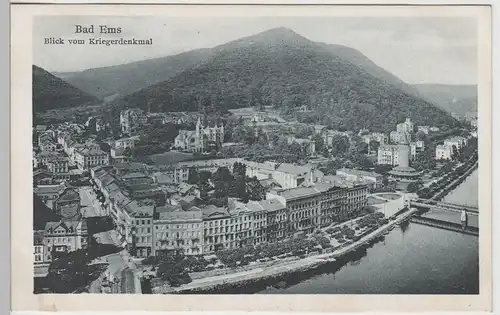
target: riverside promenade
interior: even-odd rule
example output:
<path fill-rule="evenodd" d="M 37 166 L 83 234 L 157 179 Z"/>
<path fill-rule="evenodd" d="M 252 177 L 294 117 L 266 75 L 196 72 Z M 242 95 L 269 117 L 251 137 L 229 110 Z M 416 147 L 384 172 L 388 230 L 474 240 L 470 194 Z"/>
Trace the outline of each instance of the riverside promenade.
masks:
<path fill-rule="evenodd" d="M 154 287 L 152 290 L 154 294 L 158 294 L 179 293 L 184 292 L 209 290 L 221 286 L 229 286 L 241 284 L 249 281 L 264 280 L 270 278 L 275 278 L 286 274 L 314 269 L 324 264 L 335 261 L 338 258 L 364 245 L 384 233 L 393 226 L 408 219 L 409 217 L 418 212 L 416 208 L 404 212 L 393 220 L 361 238 L 357 241 L 327 253 L 314 255 L 300 259 L 283 261 L 271 266 L 265 267 L 260 267 L 240 272 L 216 276 L 197 279 L 188 284 L 173 288 L 168 286 Z"/>

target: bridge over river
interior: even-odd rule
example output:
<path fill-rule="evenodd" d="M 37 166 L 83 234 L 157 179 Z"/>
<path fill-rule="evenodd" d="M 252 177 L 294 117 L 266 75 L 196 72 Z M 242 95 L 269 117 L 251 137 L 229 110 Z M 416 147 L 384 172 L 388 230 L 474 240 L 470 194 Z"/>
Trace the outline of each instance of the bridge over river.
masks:
<path fill-rule="evenodd" d="M 436 201 L 424 199 L 417 199 L 409 202 L 411 207 L 414 207 L 419 209 L 425 211 L 421 216 L 423 218 L 427 218 L 431 221 L 439 220 L 445 223 L 447 222 L 453 225 L 461 225 L 461 215 L 464 210 L 467 214 L 467 225 L 475 231 L 478 231 L 479 227 L 479 222 L 478 220 L 479 212 L 477 207 L 467 205 L 463 205 L 447 202 Z"/>

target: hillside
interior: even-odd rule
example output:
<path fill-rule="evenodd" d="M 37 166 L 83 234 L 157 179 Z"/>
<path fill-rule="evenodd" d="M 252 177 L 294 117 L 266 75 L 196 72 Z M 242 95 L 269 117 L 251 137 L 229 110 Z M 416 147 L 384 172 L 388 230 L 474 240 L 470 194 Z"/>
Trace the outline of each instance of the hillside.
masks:
<path fill-rule="evenodd" d="M 414 95 L 419 96 L 419 92 L 417 88 L 403 81 L 391 73 L 387 71 L 375 64 L 375 63 L 360 52 L 352 48 L 340 45 L 320 43 L 315 43 L 327 49 L 334 54 L 348 62 L 353 64 L 361 68 L 369 74 L 373 76 L 381 79 L 387 83 L 393 85 L 406 92 Z"/>
<path fill-rule="evenodd" d="M 33 65 L 32 70 L 32 90 L 33 112 L 43 112 L 52 109 L 60 109 L 95 104 L 100 102 L 96 97 L 82 91 L 68 83 L 37 66 Z"/>
<path fill-rule="evenodd" d="M 431 84 L 419 84 L 414 85 L 419 91 L 422 96 L 447 112 L 462 115 L 472 112 L 477 112 L 477 85 L 453 85 Z"/>
<path fill-rule="evenodd" d="M 212 52 L 208 49 L 198 49 L 172 56 L 141 61 L 120 65 L 91 69 L 79 72 L 57 73 L 56 75 L 70 83 L 83 91 L 103 99 L 116 94 L 123 96 L 139 90 L 148 86 L 167 80 L 178 73 L 208 58 Z"/>
<path fill-rule="evenodd" d="M 183 111 L 202 110 L 222 112 L 228 109 L 257 105 L 273 105 L 286 112 L 292 113 L 297 111 L 298 107 L 304 105 L 315 110 L 314 122 L 323 123 L 337 128 L 356 129 L 365 127 L 383 131 L 393 130 L 396 124 L 408 116 L 418 124 L 442 125 L 453 125 L 457 122 L 446 113 L 432 104 L 402 90 L 335 54 L 329 49 L 315 43 L 287 29 L 278 28 L 241 39 L 213 48 L 214 54 L 205 61 L 185 70 L 170 79 L 128 95 L 114 102 L 115 107 L 140 107 L 154 111 Z"/>

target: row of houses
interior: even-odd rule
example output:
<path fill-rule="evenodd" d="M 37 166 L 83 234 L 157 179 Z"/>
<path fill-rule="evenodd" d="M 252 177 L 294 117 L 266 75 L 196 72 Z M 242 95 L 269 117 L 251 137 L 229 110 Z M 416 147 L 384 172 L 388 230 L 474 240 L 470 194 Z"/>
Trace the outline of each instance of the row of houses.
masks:
<path fill-rule="evenodd" d="M 226 207 L 203 204 L 195 195 L 189 195 L 188 190 L 182 192 L 180 198 L 169 197 L 163 206 L 153 202 L 150 195 L 143 199 L 132 196 L 126 187 L 131 185 L 129 181 L 133 178 L 136 185 L 140 184 L 151 187 L 157 183 L 152 176 L 146 175 L 120 176 L 114 175 L 111 167 L 102 167 L 91 171 L 96 191 L 102 194 L 102 206 L 116 222 L 118 232 L 122 235 L 123 245 L 129 248 L 132 254 L 139 257 L 145 257 L 163 252 L 181 252 L 187 255 L 206 254 L 219 250 L 254 245 L 264 242 L 273 242 L 290 236 L 297 232 L 310 233 L 320 227 L 353 216 L 366 206 L 367 194 L 370 186 L 364 181 L 350 181 L 340 176 L 325 176 L 324 181 L 304 186 L 304 182 L 292 187 L 270 189 L 265 200 L 244 203 L 230 198 Z M 215 170 L 217 164 L 206 162 L 205 167 Z M 252 168 L 247 165 L 247 171 L 253 172 Z"/>

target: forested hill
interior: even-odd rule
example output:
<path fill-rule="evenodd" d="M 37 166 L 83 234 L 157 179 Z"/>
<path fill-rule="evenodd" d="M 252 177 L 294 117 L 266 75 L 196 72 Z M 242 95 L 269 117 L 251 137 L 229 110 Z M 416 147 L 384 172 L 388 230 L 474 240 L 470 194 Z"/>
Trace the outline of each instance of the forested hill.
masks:
<path fill-rule="evenodd" d="M 154 111 L 187 111 L 204 109 L 223 112 L 228 109 L 259 105 L 273 105 L 285 111 L 294 112 L 301 106 L 305 105 L 315 110 L 314 122 L 321 123 L 340 128 L 357 129 L 365 127 L 383 131 L 393 130 L 396 124 L 408 116 L 418 124 L 449 126 L 456 124 L 456 120 L 447 113 L 428 102 L 402 90 L 338 56 L 328 49 L 309 40 L 287 29 L 277 28 L 213 48 L 216 53 L 206 61 L 188 69 L 167 80 L 121 98 L 114 105 L 119 108 L 128 107 L 140 107 Z"/>
<path fill-rule="evenodd" d="M 47 71 L 37 66 L 33 65 L 32 70 L 32 90 L 33 112 L 42 112 L 51 109 L 57 109 L 82 106 L 83 105 L 87 105 L 98 104 L 100 101 L 96 97 L 82 91 L 61 79 L 53 75 Z"/>
<path fill-rule="evenodd" d="M 419 90 L 421 95 L 447 112 L 462 115 L 473 112 L 477 112 L 477 85 L 455 85 L 433 84 L 418 84 L 414 86 Z"/>
<path fill-rule="evenodd" d="M 405 82 L 389 72 L 375 64 L 375 63 L 360 52 L 352 48 L 341 45 L 321 43 L 316 43 L 319 45 L 327 49 L 333 53 L 346 61 L 355 65 L 361 68 L 369 74 L 373 76 L 381 79 L 387 83 L 393 85 L 410 94 L 417 96 L 419 96 L 419 90 L 415 87 Z"/>
<path fill-rule="evenodd" d="M 92 69 L 79 72 L 57 73 L 57 75 L 73 85 L 86 92 L 101 98 L 119 95 L 123 96 L 149 86 L 166 80 L 188 68 L 196 64 L 209 58 L 212 53 L 210 49 L 198 49 L 175 55 L 166 57 L 151 59 L 119 65 Z"/>

